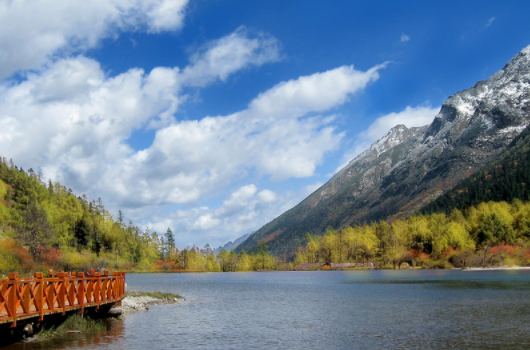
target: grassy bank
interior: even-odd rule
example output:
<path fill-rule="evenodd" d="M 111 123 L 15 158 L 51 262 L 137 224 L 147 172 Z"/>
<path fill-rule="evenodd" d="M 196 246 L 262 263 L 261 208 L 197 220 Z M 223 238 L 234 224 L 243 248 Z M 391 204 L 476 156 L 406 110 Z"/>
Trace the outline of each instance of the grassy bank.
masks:
<path fill-rule="evenodd" d="M 147 296 L 159 299 L 171 299 L 171 300 L 183 298 L 179 295 L 175 294 L 166 292 L 155 291 L 153 292 L 126 292 L 126 297 L 136 297 Z"/>
<path fill-rule="evenodd" d="M 34 337 L 38 339 L 48 339 L 56 337 L 60 337 L 68 333 L 99 333 L 107 330 L 107 325 L 105 321 L 100 319 L 95 319 L 75 313 L 67 318 L 61 324 L 48 324 L 42 327 Z"/>

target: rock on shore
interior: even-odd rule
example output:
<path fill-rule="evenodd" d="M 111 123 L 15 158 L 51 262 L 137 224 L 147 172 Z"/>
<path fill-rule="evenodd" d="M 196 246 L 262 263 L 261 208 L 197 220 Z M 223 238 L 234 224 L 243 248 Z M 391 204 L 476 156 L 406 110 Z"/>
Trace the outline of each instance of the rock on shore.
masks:
<path fill-rule="evenodd" d="M 141 293 L 136 293 L 127 293 L 122 302 L 121 307 L 115 307 L 110 310 L 108 314 L 118 315 L 130 312 L 137 311 L 143 311 L 148 310 L 150 305 L 157 305 L 178 303 L 178 299 L 169 297 L 157 298 Z"/>

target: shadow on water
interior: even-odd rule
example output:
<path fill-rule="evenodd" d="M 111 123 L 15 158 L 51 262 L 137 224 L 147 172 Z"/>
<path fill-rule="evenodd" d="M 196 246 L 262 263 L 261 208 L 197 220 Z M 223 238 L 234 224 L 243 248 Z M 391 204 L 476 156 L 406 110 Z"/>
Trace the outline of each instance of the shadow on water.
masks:
<path fill-rule="evenodd" d="M 462 289 L 476 289 L 499 290 L 530 290 L 530 282 L 520 281 L 512 281 L 508 282 L 498 281 L 459 280 L 387 280 L 381 281 L 374 280 L 370 281 L 347 281 L 342 283 L 345 284 L 381 285 L 415 285 L 432 286 L 433 288 Z"/>
<path fill-rule="evenodd" d="M 106 330 L 93 333 L 70 333 L 60 334 L 48 339 L 31 338 L 26 341 L 0 345 L 0 349 L 11 350 L 56 349 L 89 348 L 112 347 L 112 343 L 116 343 L 124 336 L 125 328 L 123 320 L 110 318 L 103 320 L 106 324 Z"/>

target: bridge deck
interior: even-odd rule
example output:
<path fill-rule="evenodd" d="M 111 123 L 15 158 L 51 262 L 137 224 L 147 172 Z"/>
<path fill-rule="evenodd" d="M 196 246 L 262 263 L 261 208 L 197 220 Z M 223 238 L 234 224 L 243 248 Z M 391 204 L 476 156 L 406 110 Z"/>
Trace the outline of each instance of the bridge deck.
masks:
<path fill-rule="evenodd" d="M 60 313 L 64 315 L 67 311 L 78 310 L 83 313 L 86 308 L 98 308 L 103 305 L 120 303 L 125 294 L 125 272 L 115 272 L 110 275 L 106 270 L 104 274 L 97 273 L 93 270 L 85 276 L 84 272 L 74 273 L 60 272 L 55 275 L 51 272 L 51 277 L 44 278 L 42 273 L 35 273 L 33 278 L 18 278 L 18 273 L 12 273 L 8 275 L 8 279 L 0 279 L 0 325 L 10 323 L 10 327 L 16 327 L 18 321 L 36 317 L 39 321 L 43 321 L 45 316 Z"/>

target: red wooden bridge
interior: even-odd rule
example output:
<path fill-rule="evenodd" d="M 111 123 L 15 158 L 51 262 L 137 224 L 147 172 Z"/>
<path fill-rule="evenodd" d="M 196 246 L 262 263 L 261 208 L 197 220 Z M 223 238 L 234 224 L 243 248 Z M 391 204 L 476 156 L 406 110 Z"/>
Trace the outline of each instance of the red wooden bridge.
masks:
<path fill-rule="evenodd" d="M 33 278 L 18 278 L 18 273 L 12 273 L 8 275 L 8 279 L 0 279 L 0 324 L 13 328 L 17 326 L 17 321 L 27 321 L 31 319 L 42 322 L 47 315 L 56 314 L 65 315 L 66 311 L 78 310 L 82 313 L 88 308 L 93 308 L 97 310 L 102 306 L 110 306 L 121 303 L 125 293 L 125 272 L 113 272 L 110 276 L 108 270 L 101 274 L 93 270 L 89 273 L 59 272 L 54 275 L 50 270 L 50 277 L 43 277 L 43 273 L 35 273 Z"/>

